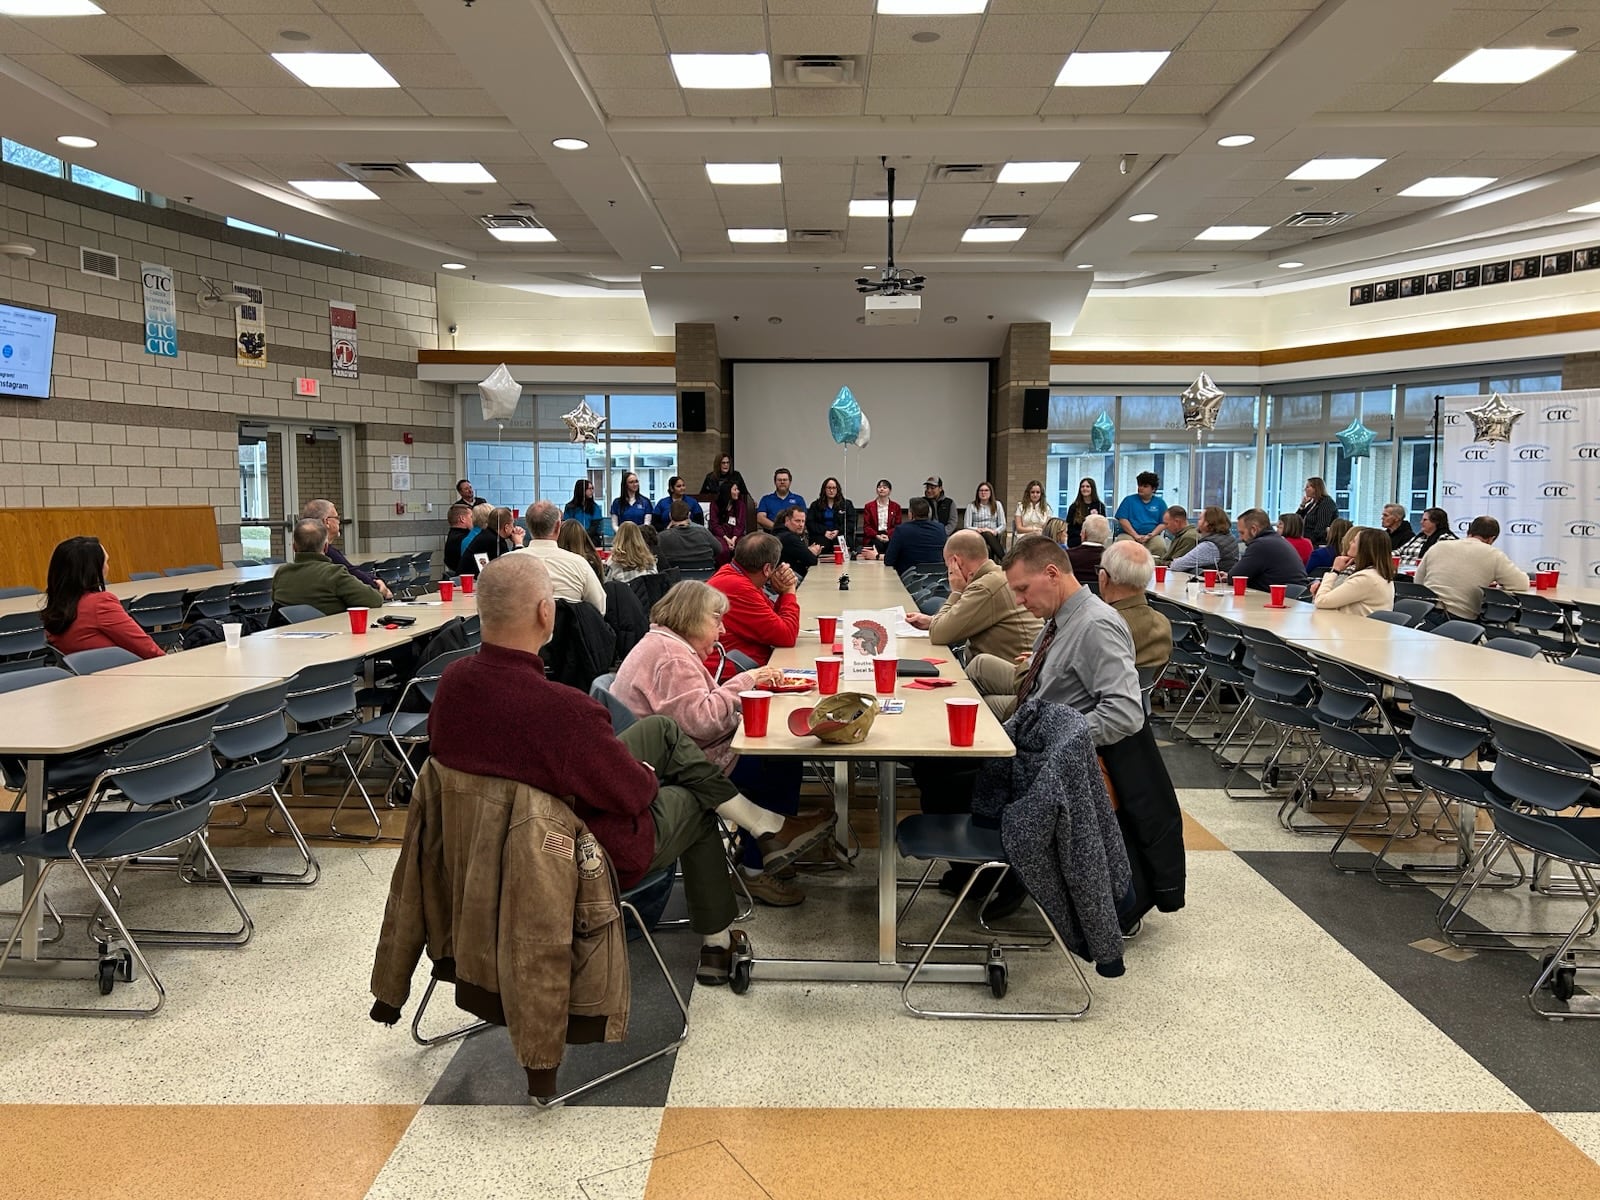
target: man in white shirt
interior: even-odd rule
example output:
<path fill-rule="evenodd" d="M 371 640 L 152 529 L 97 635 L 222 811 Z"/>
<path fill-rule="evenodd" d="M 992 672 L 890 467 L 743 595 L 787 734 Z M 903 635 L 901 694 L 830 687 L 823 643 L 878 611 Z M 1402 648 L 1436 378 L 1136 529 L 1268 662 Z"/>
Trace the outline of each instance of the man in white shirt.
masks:
<path fill-rule="evenodd" d="M 529 540 L 518 553 L 531 553 L 541 559 L 550 578 L 553 596 L 558 600 L 587 601 L 603 615 L 606 610 L 606 596 L 599 579 L 587 560 L 558 546 L 556 540 L 562 519 L 560 509 L 550 501 L 538 501 L 526 512 Z"/>
<path fill-rule="evenodd" d="M 1454 618 L 1475 620 L 1481 612 L 1485 587 L 1497 586 L 1512 592 L 1524 592 L 1530 588 L 1530 578 L 1493 544 L 1501 532 L 1498 520 L 1484 514 L 1473 519 L 1463 540 L 1437 542 L 1420 561 L 1414 580 L 1432 589 L 1438 596 L 1447 613 Z"/>

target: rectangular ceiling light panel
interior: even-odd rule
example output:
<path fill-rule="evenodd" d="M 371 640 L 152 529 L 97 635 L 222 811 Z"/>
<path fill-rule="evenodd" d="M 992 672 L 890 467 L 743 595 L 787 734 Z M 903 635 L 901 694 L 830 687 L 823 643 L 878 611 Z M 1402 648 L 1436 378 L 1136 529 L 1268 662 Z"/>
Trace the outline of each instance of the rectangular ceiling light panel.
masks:
<path fill-rule="evenodd" d="M 782 182 L 781 165 L 776 162 L 766 163 L 707 163 L 705 168 L 709 181 L 716 185 L 776 185 Z"/>
<path fill-rule="evenodd" d="M 1550 70 L 1575 54 L 1575 50 L 1556 48 L 1508 48 L 1504 49 L 1478 49 L 1435 78 L 1438 83 L 1495 84 L 1522 84 Z"/>
<path fill-rule="evenodd" d="M 1383 158 L 1318 158 L 1310 160 L 1287 176 L 1287 180 L 1347 180 L 1359 178 L 1387 161 Z"/>
<path fill-rule="evenodd" d="M 1075 161 L 1058 161 L 1054 162 L 1008 162 L 1001 169 L 997 178 L 997 183 L 1008 184 L 1063 182 L 1068 181 L 1081 164 Z"/>
<path fill-rule="evenodd" d="M 1098 87 L 1125 86 L 1141 86 L 1151 79 L 1169 57 L 1169 51 L 1144 52 L 1074 52 L 1068 57 L 1055 82 L 1055 86 Z"/>
<path fill-rule="evenodd" d="M 1206 229 L 1196 235 L 1195 241 L 1246 241 L 1260 236 L 1269 230 L 1271 226 L 1233 225 L 1216 225 Z"/>
<path fill-rule="evenodd" d="M 783 243 L 787 241 L 787 230 L 779 228 L 729 228 L 727 234 L 730 242 L 750 244 L 767 243 Z"/>
<path fill-rule="evenodd" d="M 975 227 L 964 230 L 961 241 L 969 243 L 1004 243 L 1017 241 L 1028 231 L 1024 228 L 1006 227 Z"/>
<path fill-rule="evenodd" d="M 89 0 L 0 0 L 0 16 L 31 18 L 42 18 L 103 15 L 105 10 Z"/>
<path fill-rule="evenodd" d="M 712 90 L 764 89 L 771 87 L 771 70 L 769 55 L 763 52 L 751 54 L 671 54 L 670 61 L 680 87 L 685 89 Z"/>
<path fill-rule="evenodd" d="M 511 243 L 549 243 L 557 240 L 552 232 L 541 226 L 491 227 L 487 230 L 491 236 L 500 241 Z"/>
<path fill-rule="evenodd" d="M 333 201 L 373 200 L 379 199 L 379 195 L 359 182 L 348 180 L 303 180 L 290 182 L 290 186 L 313 199 Z"/>
<path fill-rule="evenodd" d="M 887 199 L 852 199 L 849 205 L 849 216 L 853 218 L 873 218 L 886 219 L 890 213 Z M 914 211 L 917 203 L 915 199 L 896 199 L 894 206 L 894 215 L 898 218 L 910 216 Z"/>
<path fill-rule="evenodd" d="M 953 16 L 981 14 L 986 10 L 987 0 L 877 0 L 877 14 L 889 16 Z"/>
<path fill-rule="evenodd" d="M 273 59 L 310 87 L 332 89 L 360 89 L 399 88 L 399 84 L 370 54 L 362 53 L 293 52 L 272 54 Z"/>
<path fill-rule="evenodd" d="M 1413 185 L 1402 190 L 1397 194 L 1407 197 L 1457 197 L 1466 195 L 1488 186 L 1496 181 L 1496 177 L 1466 177 L 1448 176 L 1426 178 Z"/>
<path fill-rule="evenodd" d="M 490 172 L 477 162 L 407 162 L 407 166 L 421 179 L 430 183 L 449 184 L 492 183 L 497 182 Z"/>

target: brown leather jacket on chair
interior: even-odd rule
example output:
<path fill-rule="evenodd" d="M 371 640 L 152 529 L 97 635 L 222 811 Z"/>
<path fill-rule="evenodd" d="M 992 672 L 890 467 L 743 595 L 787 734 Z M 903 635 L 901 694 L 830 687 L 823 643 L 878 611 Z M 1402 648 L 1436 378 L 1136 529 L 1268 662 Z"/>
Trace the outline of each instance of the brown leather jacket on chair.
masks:
<path fill-rule="evenodd" d="M 399 1019 L 420 954 L 426 949 L 436 978 L 455 983 L 457 1006 L 485 1021 L 507 1026 L 517 1058 L 527 1072 L 531 1096 L 552 1095 L 564 1045 L 624 1039 L 630 998 L 628 956 L 614 868 L 598 841 L 565 802 L 523 783 L 454 771 L 431 759 L 424 767 L 409 807 L 403 847 L 392 877 L 371 980 L 373 1019 L 391 1024 Z"/>

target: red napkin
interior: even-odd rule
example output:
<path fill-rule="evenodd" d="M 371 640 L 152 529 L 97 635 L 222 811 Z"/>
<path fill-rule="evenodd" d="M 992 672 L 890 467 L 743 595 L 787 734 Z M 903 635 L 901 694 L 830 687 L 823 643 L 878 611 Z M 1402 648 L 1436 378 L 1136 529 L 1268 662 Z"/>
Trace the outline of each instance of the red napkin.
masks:
<path fill-rule="evenodd" d="M 921 661 L 937 666 L 944 664 L 947 660 L 941 658 L 925 657 Z"/>
<path fill-rule="evenodd" d="M 835 641 L 831 648 L 831 654 L 835 655 L 839 655 L 843 653 L 843 643 Z"/>
<path fill-rule="evenodd" d="M 941 688 L 954 686 L 956 681 L 948 679 L 923 677 L 909 680 L 904 684 L 908 688 L 922 690 L 935 690 Z"/>

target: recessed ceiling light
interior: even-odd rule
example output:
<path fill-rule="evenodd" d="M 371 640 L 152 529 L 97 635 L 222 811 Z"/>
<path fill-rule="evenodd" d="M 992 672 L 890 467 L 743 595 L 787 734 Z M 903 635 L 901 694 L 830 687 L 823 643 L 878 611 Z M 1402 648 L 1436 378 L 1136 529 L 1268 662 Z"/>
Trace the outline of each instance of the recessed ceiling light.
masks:
<path fill-rule="evenodd" d="M 1589 204 L 1569 209 L 1568 211 L 1575 214 L 1591 214 L 1600 213 L 1600 202 L 1595 202 Z"/>
<path fill-rule="evenodd" d="M 329 89 L 352 89 L 399 88 L 399 83 L 368 53 L 280 52 L 271 55 L 278 63 L 308 86 Z"/>
<path fill-rule="evenodd" d="M 1580 32 L 1580 27 L 1568 25 L 1551 29 L 1546 32 L 1545 36 L 1553 38 L 1560 38 L 1572 36 Z"/>
<path fill-rule="evenodd" d="M 737 243 L 783 243 L 787 241 L 787 230 L 782 228 L 731 228 L 726 231 L 730 242 Z"/>
<path fill-rule="evenodd" d="M 0 0 L 0 16 L 17 17 L 57 17 L 103 15 L 104 10 L 89 0 Z"/>
<path fill-rule="evenodd" d="M 1055 82 L 1055 86 L 1072 86 L 1085 87 L 1134 86 L 1146 84 L 1169 57 L 1169 51 L 1136 52 L 1075 52 L 1069 55 Z"/>
<path fill-rule="evenodd" d="M 74 135 L 63 135 L 56 139 L 59 144 L 77 149 L 92 149 L 98 145 L 97 141 L 91 138 Z"/>
<path fill-rule="evenodd" d="M 705 167 L 709 182 L 718 185 L 776 185 L 782 182 L 781 165 L 776 162 L 766 163 L 707 163 Z"/>
<path fill-rule="evenodd" d="M 494 176 L 480 164 L 475 162 L 407 162 L 407 166 L 426 182 L 446 184 L 496 183 Z"/>
<path fill-rule="evenodd" d="M 660 271 L 665 269 L 664 265 L 660 264 L 651 264 L 649 269 L 653 271 Z"/>
<path fill-rule="evenodd" d="M 994 243 L 1013 242 L 1018 240 L 1026 233 L 1026 228 L 996 227 L 982 227 L 980 228 L 968 228 L 963 232 L 961 241 L 971 243 Z"/>
<path fill-rule="evenodd" d="M 937 32 L 925 30 L 911 34 L 911 41 L 921 44 L 930 44 L 941 40 L 942 35 Z"/>
<path fill-rule="evenodd" d="M 311 198 L 321 200 L 379 200 L 379 195 L 359 182 L 348 180 L 300 180 L 290 181 L 290 186 Z"/>
<path fill-rule="evenodd" d="M 1246 146 L 1253 143 L 1256 139 L 1253 135 L 1243 134 L 1236 134 L 1223 137 L 1217 140 L 1217 145 L 1227 148 L 1234 148 Z"/>
<path fill-rule="evenodd" d="M 1081 263 L 1076 265 L 1076 269 L 1083 270 L 1094 270 L 1094 264 L 1090 263 Z"/>
<path fill-rule="evenodd" d="M 1159 219 L 1158 214 L 1148 213 L 1141 213 L 1131 215 L 1128 220 L 1135 223 L 1143 223 L 1152 222 Z"/>
<path fill-rule="evenodd" d="M 282 40 L 299 43 L 307 42 L 312 40 L 312 35 L 304 31 L 293 29 L 285 29 L 278 32 L 278 37 Z"/>
<path fill-rule="evenodd" d="M 1260 236 L 1269 230 L 1271 226 L 1239 225 L 1214 225 L 1196 234 L 1194 240 L 1213 241 L 1241 241 L 1250 240 Z"/>
<path fill-rule="evenodd" d="M 671 64 L 680 86 L 685 89 L 724 90 L 743 89 L 764 89 L 772 86 L 769 54 L 763 52 L 748 54 L 670 54 Z"/>
<path fill-rule="evenodd" d="M 441 268 L 445 270 L 455 271 L 465 269 L 465 264 L 454 262 L 441 263 Z"/>
<path fill-rule="evenodd" d="M 946 16 L 979 14 L 985 11 L 987 0 L 877 0 L 876 10 L 879 15 L 914 16 Z"/>
<path fill-rule="evenodd" d="M 1428 177 L 1398 192 L 1399 196 L 1416 197 L 1454 197 L 1463 196 L 1496 182 L 1496 177 L 1476 177 L 1447 176 L 1443 177 Z"/>
<path fill-rule="evenodd" d="M 1316 158 L 1308 161 L 1285 178 L 1291 180 L 1348 180 L 1358 178 L 1386 162 L 1385 158 Z"/>
<path fill-rule="evenodd" d="M 852 199 L 849 204 L 849 216 L 853 218 L 888 218 L 888 199 Z M 915 199 L 897 199 L 894 204 L 894 214 L 897 218 L 912 215 L 917 203 Z"/>
<path fill-rule="evenodd" d="M 541 226 L 528 227 L 516 226 L 488 228 L 489 235 L 500 241 L 514 243 L 547 243 L 556 241 L 555 235 L 549 230 Z"/>
<path fill-rule="evenodd" d="M 589 148 L 589 143 L 583 139 L 565 137 L 554 139 L 551 144 L 554 148 L 566 151 L 580 151 Z"/>
<path fill-rule="evenodd" d="M 1001 168 L 996 181 L 1003 184 L 1061 182 L 1068 181 L 1081 164 L 1076 161 L 1034 161 L 1030 162 L 1008 162 Z"/>
<path fill-rule="evenodd" d="M 1304 267 L 1304 262 L 1289 260 L 1277 264 L 1278 269 L 1295 269 Z"/>
<path fill-rule="evenodd" d="M 1520 84 L 1543 74 L 1575 54 L 1575 49 L 1531 48 L 1481 49 L 1475 51 L 1435 78 L 1435 82 L 1477 84 Z"/>

